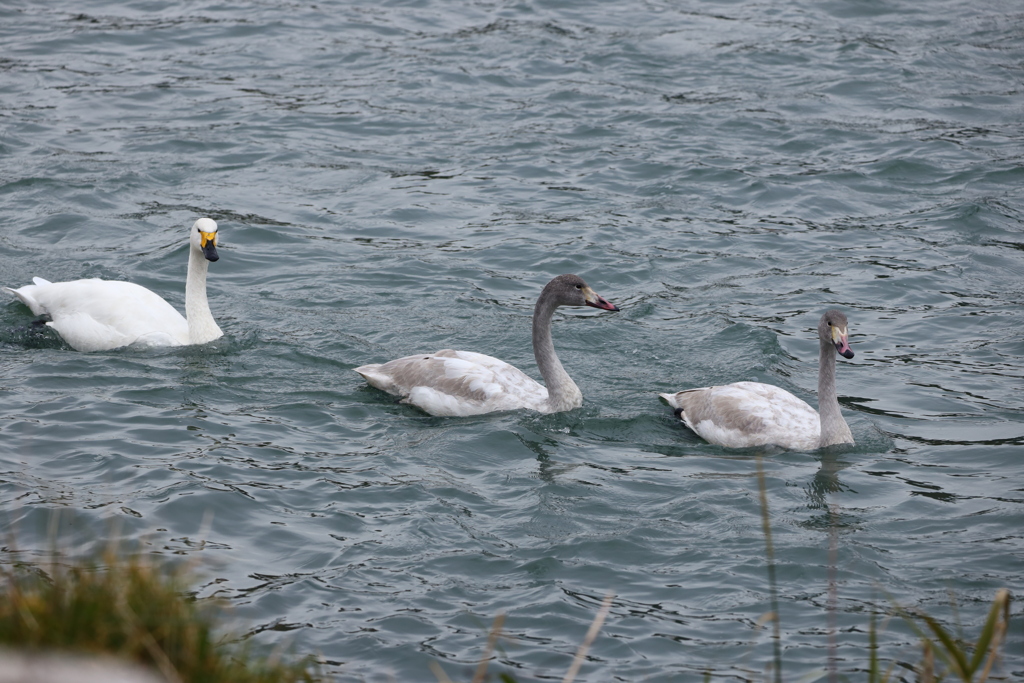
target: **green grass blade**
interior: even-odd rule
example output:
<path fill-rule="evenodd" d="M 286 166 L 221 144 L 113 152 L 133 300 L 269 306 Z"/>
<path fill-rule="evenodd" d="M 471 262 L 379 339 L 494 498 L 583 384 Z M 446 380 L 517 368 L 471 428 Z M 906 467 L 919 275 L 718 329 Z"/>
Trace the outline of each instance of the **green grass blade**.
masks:
<path fill-rule="evenodd" d="M 969 673 L 966 653 L 940 624 L 937 620 L 926 614 L 922 613 L 918 616 L 927 624 L 943 646 L 943 650 L 936 648 L 936 652 L 959 677 L 966 682 L 970 682 L 971 678 Z"/>
<path fill-rule="evenodd" d="M 970 673 L 972 677 L 982 663 L 990 645 L 1001 615 L 1007 609 L 1008 593 L 1004 590 L 1000 590 L 993 601 L 990 611 L 976 645 L 970 665 Z"/>

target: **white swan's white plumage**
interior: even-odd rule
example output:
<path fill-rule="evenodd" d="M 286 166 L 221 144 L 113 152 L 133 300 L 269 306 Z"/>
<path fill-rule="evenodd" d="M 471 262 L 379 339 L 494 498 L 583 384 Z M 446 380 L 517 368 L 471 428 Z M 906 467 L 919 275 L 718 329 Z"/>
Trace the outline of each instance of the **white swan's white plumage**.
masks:
<path fill-rule="evenodd" d="M 789 392 L 776 386 L 755 382 L 740 382 L 727 385 L 697 388 L 670 394 L 660 394 L 661 398 L 676 410 L 676 414 L 689 428 L 708 442 L 731 448 L 774 446 L 796 451 L 808 451 L 837 444 L 854 442 L 850 429 L 841 414 L 835 388 L 835 357 L 837 351 L 847 358 L 853 358 L 853 351 L 849 348 L 846 316 L 837 310 L 828 310 L 819 321 L 819 412 Z"/>
<path fill-rule="evenodd" d="M 563 275 L 550 280 L 537 300 L 533 322 L 533 342 L 536 361 L 548 387 L 540 384 L 512 365 L 493 357 L 479 353 L 447 349 L 434 353 L 409 356 L 381 364 L 371 364 L 354 369 L 372 386 L 403 398 L 403 402 L 411 404 L 432 415 L 445 416 L 466 416 L 506 410 L 525 409 L 546 413 L 570 410 L 582 406 L 582 393 L 563 368 L 554 351 L 550 330 L 551 317 L 558 305 L 589 306 L 615 311 L 620 310 L 599 296 L 577 275 Z"/>
<path fill-rule="evenodd" d="M 38 277 L 33 278 L 34 284 L 15 289 L 2 288 L 18 297 L 34 314 L 51 318 L 46 324 L 54 329 L 73 348 L 79 351 L 94 351 L 114 349 L 133 344 L 147 346 L 173 346 L 206 343 L 222 336 L 222 332 L 212 317 L 206 295 L 207 262 L 219 259 L 216 249 L 217 223 L 210 218 L 200 218 L 191 228 L 186 294 L 187 319 L 162 298 L 144 287 L 130 282 L 89 279 L 54 283 Z"/>

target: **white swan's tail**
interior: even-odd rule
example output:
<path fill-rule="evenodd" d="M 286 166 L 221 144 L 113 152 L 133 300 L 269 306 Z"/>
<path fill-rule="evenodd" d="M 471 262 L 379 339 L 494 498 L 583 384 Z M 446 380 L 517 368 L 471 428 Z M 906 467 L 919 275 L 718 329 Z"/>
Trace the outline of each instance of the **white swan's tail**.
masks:
<path fill-rule="evenodd" d="M 51 285 L 52 283 L 42 278 L 34 277 L 33 280 L 34 284 L 15 289 L 7 287 L 3 287 L 2 289 L 18 298 L 21 301 L 32 311 L 34 315 L 43 315 L 47 313 L 45 309 L 36 299 L 33 295 L 35 289 L 42 286 Z"/>
<path fill-rule="evenodd" d="M 684 392 L 674 393 L 675 394 L 660 393 L 659 396 L 663 402 L 673 408 L 680 408 L 681 406 L 677 401 L 678 394 Z"/>

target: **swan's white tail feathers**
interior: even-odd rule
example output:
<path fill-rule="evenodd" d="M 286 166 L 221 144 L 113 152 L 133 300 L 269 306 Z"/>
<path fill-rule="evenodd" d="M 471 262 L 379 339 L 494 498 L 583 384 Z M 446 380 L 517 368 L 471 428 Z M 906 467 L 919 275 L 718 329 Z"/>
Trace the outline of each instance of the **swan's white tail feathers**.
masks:
<path fill-rule="evenodd" d="M 40 277 L 33 277 L 32 279 L 34 284 L 38 286 L 50 285 L 52 282 Z"/>
<path fill-rule="evenodd" d="M 680 407 L 676 401 L 677 394 L 671 394 L 663 393 L 658 395 L 663 402 L 670 406 L 674 408 Z"/>
<path fill-rule="evenodd" d="M 27 286 L 19 289 L 14 289 L 3 286 L 3 290 L 15 296 L 24 304 L 36 315 L 41 315 L 47 313 L 27 290 L 32 286 Z"/>
<path fill-rule="evenodd" d="M 674 408 L 683 408 L 682 401 L 683 395 L 692 393 L 705 391 L 715 387 L 699 387 L 695 388 L 687 389 L 681 391 L 669 394 L 670 393 L 658 394 L 664 403 Z"/>
<path fill-rule="evenodd" d="M 354 369 L 354 371 L 362 376 L 371 386 L 390 393 L 397 393 L 393 391 L 393 382 L 390 376 L 386 374 L 382 374 L 377 371 L 381 368 L 381 364 L 368 364 Z"/>

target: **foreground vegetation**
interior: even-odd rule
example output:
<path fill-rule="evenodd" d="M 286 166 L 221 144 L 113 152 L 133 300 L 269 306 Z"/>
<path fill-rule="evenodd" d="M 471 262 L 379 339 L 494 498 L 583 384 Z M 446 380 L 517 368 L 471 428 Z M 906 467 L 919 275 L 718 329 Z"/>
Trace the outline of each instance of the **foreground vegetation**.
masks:
<path fill-rule="evenodd" d="M 952 634 L 934 618 L 920 610 L 906 610 L 890 597 L 894 613 L 904 619 L 920 639 L 922 650 L 921 660 L 914 670 L 918 683 L 936 683 L 949 677 L 967 683 L 986 683 L 1000 657 L 1002 646 L 1009 628 L 1011 595 L 1005 588 L 997 592 L 977 640 L 973 643 L 966 640 L 962 633 Z M 773 624 L 773 654 L 772 671 L 775 683 L 783 683 L 783 667 L 773 545 L 766 483 L 762 459 L 758 455 L 756 475 L 767 561 L 767 573 L 772 611 L 769 617 Z M 868 683 L 889 683 L 893 676 L 894 662 L 884 671 L 877 655 L 878 645 L 878 633 L 876 617 L 871 618 L 867 674 Z M 828 681 L 834 683 L 841 677 L 835 669 L 834 655 L 830 655 Z"/>
<path fill-rule="evenodd" d="M 170 683 L 309 683 L 319 679 L 309 658 L 289 664 L 276 656 L 259 657 L 243 646 L 225 644 L 217 639 L 222 608 L 214 601 L 196 601 L 187 597 L 185 572 L 158 567 L 139 555 L 120 556 L 108 552 L 100 562 L 71 562 L 57 557 L 47 566 L 20 565 L 4 569 L 0 577 L 0 645 L 23 651 L 105 654 L 154 668 Z"/>
<path fill-rule="evenodd" d="M 186 572 L 154 565 L 143 556 L 107 554 L 98 562 L 74 562 L 57 557 L 46 566 L 20 564 L 0 571 L 0 645 L 23 651 L 51 652 L 56 651 L 109 655 L 157 669 L 169 683 L 306 683 L 322 680 L 311 657 L 288 663 L 275 655 L 260 657 L 244 646 L 218 641 L 223 608 L 213 600 L 197 601 L 188 597 Z M 914 671 L 918 683 L 952 680 L 968 683 L 986 683 L 996 665 L 1008 628 L 1011 595 L 1005 590 L 999 590 L 976 640 L 969 643 L 962 634 L 952 634 L 931 616 L 894 605 L 892 612 L 907 621 L 921 640 L 922 656 Z M 865 653 L 867 683 L 908 680 L 905 668 L 894 676 L 894 665 L 884 668 L 877 656 L 878 625 L 871 620 L 869 652 Z M 613 599 L 608 595 L 562 681 L 573 682 L 611 607 Z M 502 631 L 503 615 L 496 619 L 472 682 L 481 683 L 490 677 L 487 669 Z M 777 648 L 771 678 L 782 681 L 782 662 Z M 440 683 L 452 681 L 436 663 L 431 668 Z M 508 673 L 496 677 L 505 683 L 516 682 Z M 833 671 L 830 679 L 851 680 Z"/>
<path fill-rule="evenodd" d="M 994 666 L 1000 656 L 1001 648 L 1008 630 L 1010 613 L 1010 594 L 1005 588 L 997 592 L 977 640 L 973 643 L 966 641 L 961 634 L 952 634 L 934 618 L 920 611 L 906 611 L 898 607 L 896 611 L 907 620 L 922 642 L 922 659 L 917 671 L 920 683 L 930 683 L 950 677 L 965 683 L 985 683 L 991 674 Z M 889 679 L 889 671 L 882 676 L 876 654 L 875 631 L 872 626 L 871 683 L 883 683 Z"/>

